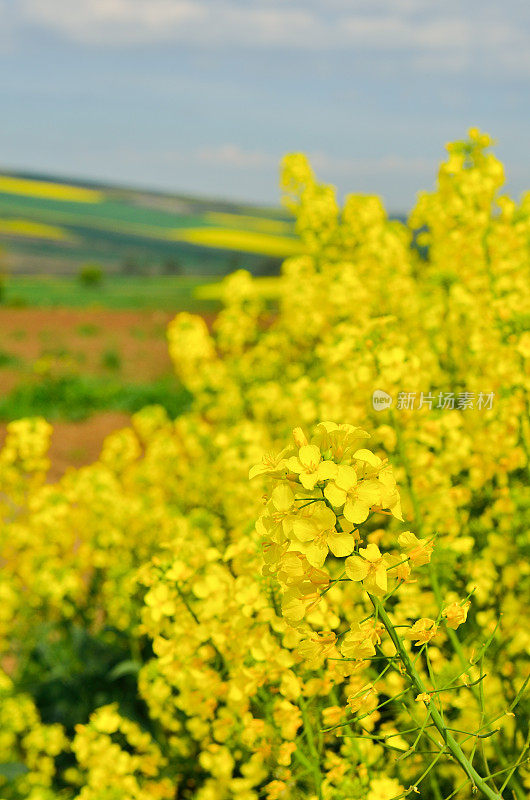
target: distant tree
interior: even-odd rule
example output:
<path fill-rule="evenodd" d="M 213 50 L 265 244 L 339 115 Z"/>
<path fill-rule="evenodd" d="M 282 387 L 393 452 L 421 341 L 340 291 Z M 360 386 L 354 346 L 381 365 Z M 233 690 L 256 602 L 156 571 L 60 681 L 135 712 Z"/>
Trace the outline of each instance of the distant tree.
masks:
<path fill-rule="evenodd" d="M 273 257 L 267 257 L 260 261 L 254 271 L 256 276 L 268 277 L 269 276 L 276 276 L 280 274 L 281 269 L 282 259 Z"/>
<path fill-rule="evenodd" d="M 231 253 L 226 261 L 226 270 L 227 274 L 229 274 L 243 268 L 243 261 L 241 255 L 236 253 Z"/>
<path fill-rule="evenodd" d="M 136 275 L 140 275 L 144 274 L 145 270 L 143 265 L 138 258 L 138 257 L 132 254 L 128 254 L 123 260 L 122 265 L 122 270 L 123 274 L 132 276 Z"/>
<path fill-rule="evenodd" d="M 96 263 L 87 263 L 81 267 L 78 273 L 78 278 L 82 285 L 86 287 L 98 287 L 103 283 L 104 273 L 102 267 Z"/>
<path fill-rule="evenodd" d="M 161 273 L 167 275 L 182 275 L 184 272 L 184 268 L 182 263 L 179 259 L 174 256 L 168 256 L 162 264 Z"/>

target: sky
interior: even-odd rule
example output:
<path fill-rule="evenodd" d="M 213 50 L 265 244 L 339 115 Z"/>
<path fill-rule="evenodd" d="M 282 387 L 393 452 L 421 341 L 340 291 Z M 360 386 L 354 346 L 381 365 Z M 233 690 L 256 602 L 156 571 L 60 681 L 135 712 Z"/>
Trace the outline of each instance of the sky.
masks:
<path fill-rule="evenodd" d="M 279 164 L 285 152 L 307 152 L 320 179 L 337 185 L 340 197 L 349 192 L 380 194 L 390 212 L 405 213 L 413 206 L 417 190 L 431 190 L 446 142 L 464 137 L 469 126 L 477 126 L 497 139 L 496 152 L 506 165 L 509 193 L 517 197 L 530 186 L 530 2 L 524 0 L 177 0 L 0 0 L 0 97 L 3 111 L 0 129 L 0 167 L 265 204 L 279 204 Z"/>

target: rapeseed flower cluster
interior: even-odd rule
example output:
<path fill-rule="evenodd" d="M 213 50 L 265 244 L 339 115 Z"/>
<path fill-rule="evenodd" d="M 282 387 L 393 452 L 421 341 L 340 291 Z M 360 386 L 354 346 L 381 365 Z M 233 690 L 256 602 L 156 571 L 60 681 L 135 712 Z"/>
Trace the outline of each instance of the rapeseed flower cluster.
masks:
<path fill-rule="evenodd" d="M 50 427 L 43 419 L 12 422 L 0 458 L 2 532 L 0 590 L 0 800 L 146 800 L 150 798 L 217 800 L 393 800 L 416 793 L 425 798 L 525 798 L 530 790 L 527 718 L 530 634 L 525 623 L 530 585 L 528 472 L 530 461 L 530 194 L 518 203 L 500 194 L 504 173 L 487 136 L 472 128 L 467 140 L 451 144 L 435 190 L 421 195 L 406 224 L 389 219 L 378 197 L 349 196 L 341 209 L 332 187 L 319 184 L 304 156 L 287 156 L 281 181 L 305 252 L 285 260 L 278 286 L 278 312 L 272 318 L 258 284 L 243 270 L 225 279 L 224 306 L 210 330 L 201 317 L 180 313 L 169 326 L 168 343 L 177 374 L 193 397 L 192 408 L 174 421 L 159 407 L 146 408 L 106 441 L 98 462 L 46 482 Z M 371 400 L 379 391 L 392 398 L 382 409 Z"/>

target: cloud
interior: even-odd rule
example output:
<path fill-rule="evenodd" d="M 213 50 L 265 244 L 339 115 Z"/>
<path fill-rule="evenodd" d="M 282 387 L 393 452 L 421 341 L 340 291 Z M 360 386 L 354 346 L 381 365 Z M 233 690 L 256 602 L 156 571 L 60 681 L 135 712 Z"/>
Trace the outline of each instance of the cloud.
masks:
<path fill-rule="evenodd" d="M 279 164 L 280 158 L 264 151 L 254 150 L 246 150 L 235 144 L 224 144 L 216 147 L 199 148 L 193 155 L 196 160 L 204 164 L 208 164 L 214 166 L 228 166 L 238 169 L 266 169 L 275 168 Z"/>
<path fill-rule="evenodd" d="M 127 45 L 177 42 L 185 44 L 246 46 L 295 45 L 304 41 L 316 43 L 322 31 L 318 15 L 288 3 L 280 5 L 268 2 L 243 4 L 230 0 L 78 0 L 74 4 L 68 0 L 22 0 L 20 7 L 21 21 L 46 28 L 67 38 L 84 44 L 102 44 Z"/>
<path fill-rule="evenodd" d="M 21 25 L 44 28 L 70 40 L 87 45 L 128 46 L 173 42 L 185 45 L 275 48 L 280 47 L 314 51 L 353 48 L 427 53 L 486 52 L 493 47 L 492 57 L 512 65 L 519 52 L 523 58 L 530 48 L 530 7 L 515 0 L 505 0 L 501 8 L 495 0 L 468 0 L 463 4 L 456 0 L 305 0 L 154 0 L 17 0 L 14 13 Z"/>
<path fill-rule="evenodd" d="M 74 3 L 67 0 L 23 0 L 19 6 L 22 21 L 28 24 L 50 30 L 68 39 L 85 44 L 103 44 L 124 45 L 147 44 L 184 37 L 207 24 L 207 8 L 205 2 L 188 0 L 78 0 Z"/>
<path fill-rule="evenodd" d="M 325 180 L 344 175 L 381 175 L 412 174 L 423 175 L 434 173 L 435 167 L 431 160 L 418 156 L 409 157 L 400 155 L 391 154 L 370 158 L 352 158 L 333 155 L 320 151 L 306 153 L 318 176 Z M 240 170 L 269 170 L 278 168 L 283 154 L 277 154 L 260 150 L 248 150 L 238 145 L 231 143 L 213 147 L 199 148 L 190 155 L 193 160 L 216 167 L 229 167 Z"/>

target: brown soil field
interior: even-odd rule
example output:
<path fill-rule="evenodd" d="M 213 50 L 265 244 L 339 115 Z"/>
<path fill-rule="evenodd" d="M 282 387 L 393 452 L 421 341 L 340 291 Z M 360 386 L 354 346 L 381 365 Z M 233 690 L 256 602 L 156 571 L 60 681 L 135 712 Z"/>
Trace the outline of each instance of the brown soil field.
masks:
<path fill-rule="evenodd" d="M 96 375 L 108 375 L 130 383 L 144 383 L 171 373 L 172 365 L 168 352 L 165 331 L 173 315 L 165 312 L 112 310 L 60 309 L 0 309 L 0 393 L 6 395 L 19 383 L 38 379 L 38 364 L 44 362 L 63 371 Z M 55 480 L 70 466 L 78 467 L 92 462 L 97 458 L 104 438 L 111 432 L 128 424 L 128 415 L 113 412 L 97 413 L 83 422 L 55 422 L 50 454 L 52 463 L 50 479 Z M 0 424 L 0 444 L 5 436 L 5 424 Z"/>
<path fill-rule="evenodd" d="M 130 416 L 115 412 L 98 413 L 81 422 L 54 422 L 50 451 L 51 468 L 47 480 L 55 481 L 65 472 L 68 467 L 79 467 L 94 462 L 98 457 L 105 437 L 112 432 L 130 424 Z"/>
<path fill-rule="evenodd" d="M 56 482 L 70 466 L 77 468 L 95 461 L 98 457 L 105 437 L 112 432 L 130 424 L 130 416 L 114 412 L 105 412 L 96 414 L 81 422 L 72 422 L 58 421 L 53 423 L 53 430 L 49 454 L 51 465 L 47 481 Z M 5 424 L 0 424 L 0 443 L 5 439 Z"/>
<path fill-rule="evenodd" d="M 56 482 L 70 466 L 77 468 L 94 462 L 98 457 L 105 437 L 114 431 L 129 425 L 131 420 L 128 415 L 115 412 L 105 412 L 96 414 L 81 422 L 56 421 L 52 423 L 53 429 L 49 454 L 51 465 L 48 475 L 48 482 Z M 6 423 L 0 423 L 0 448 L 3 444 L 6 432 Z"/>
<path fill-rule="evenodd" d="M 5 392 L 18 382 L 22 371 L 33 371 L 32 366 L 36 360 L 45 357 L 59 360 L 80 372 L 103 375 L 109 371 L 108 361 L 120 360 L 119 374 L 125 380 L 147 381 L 168 373 L 172 369 L 165 336 L 166 327 L 173 315 L 165 312 L 108 310 L 44 309 L 0 309 L 0 353 L 19 358 L 19 364 L 0 367 L 0 391 Z"/>

